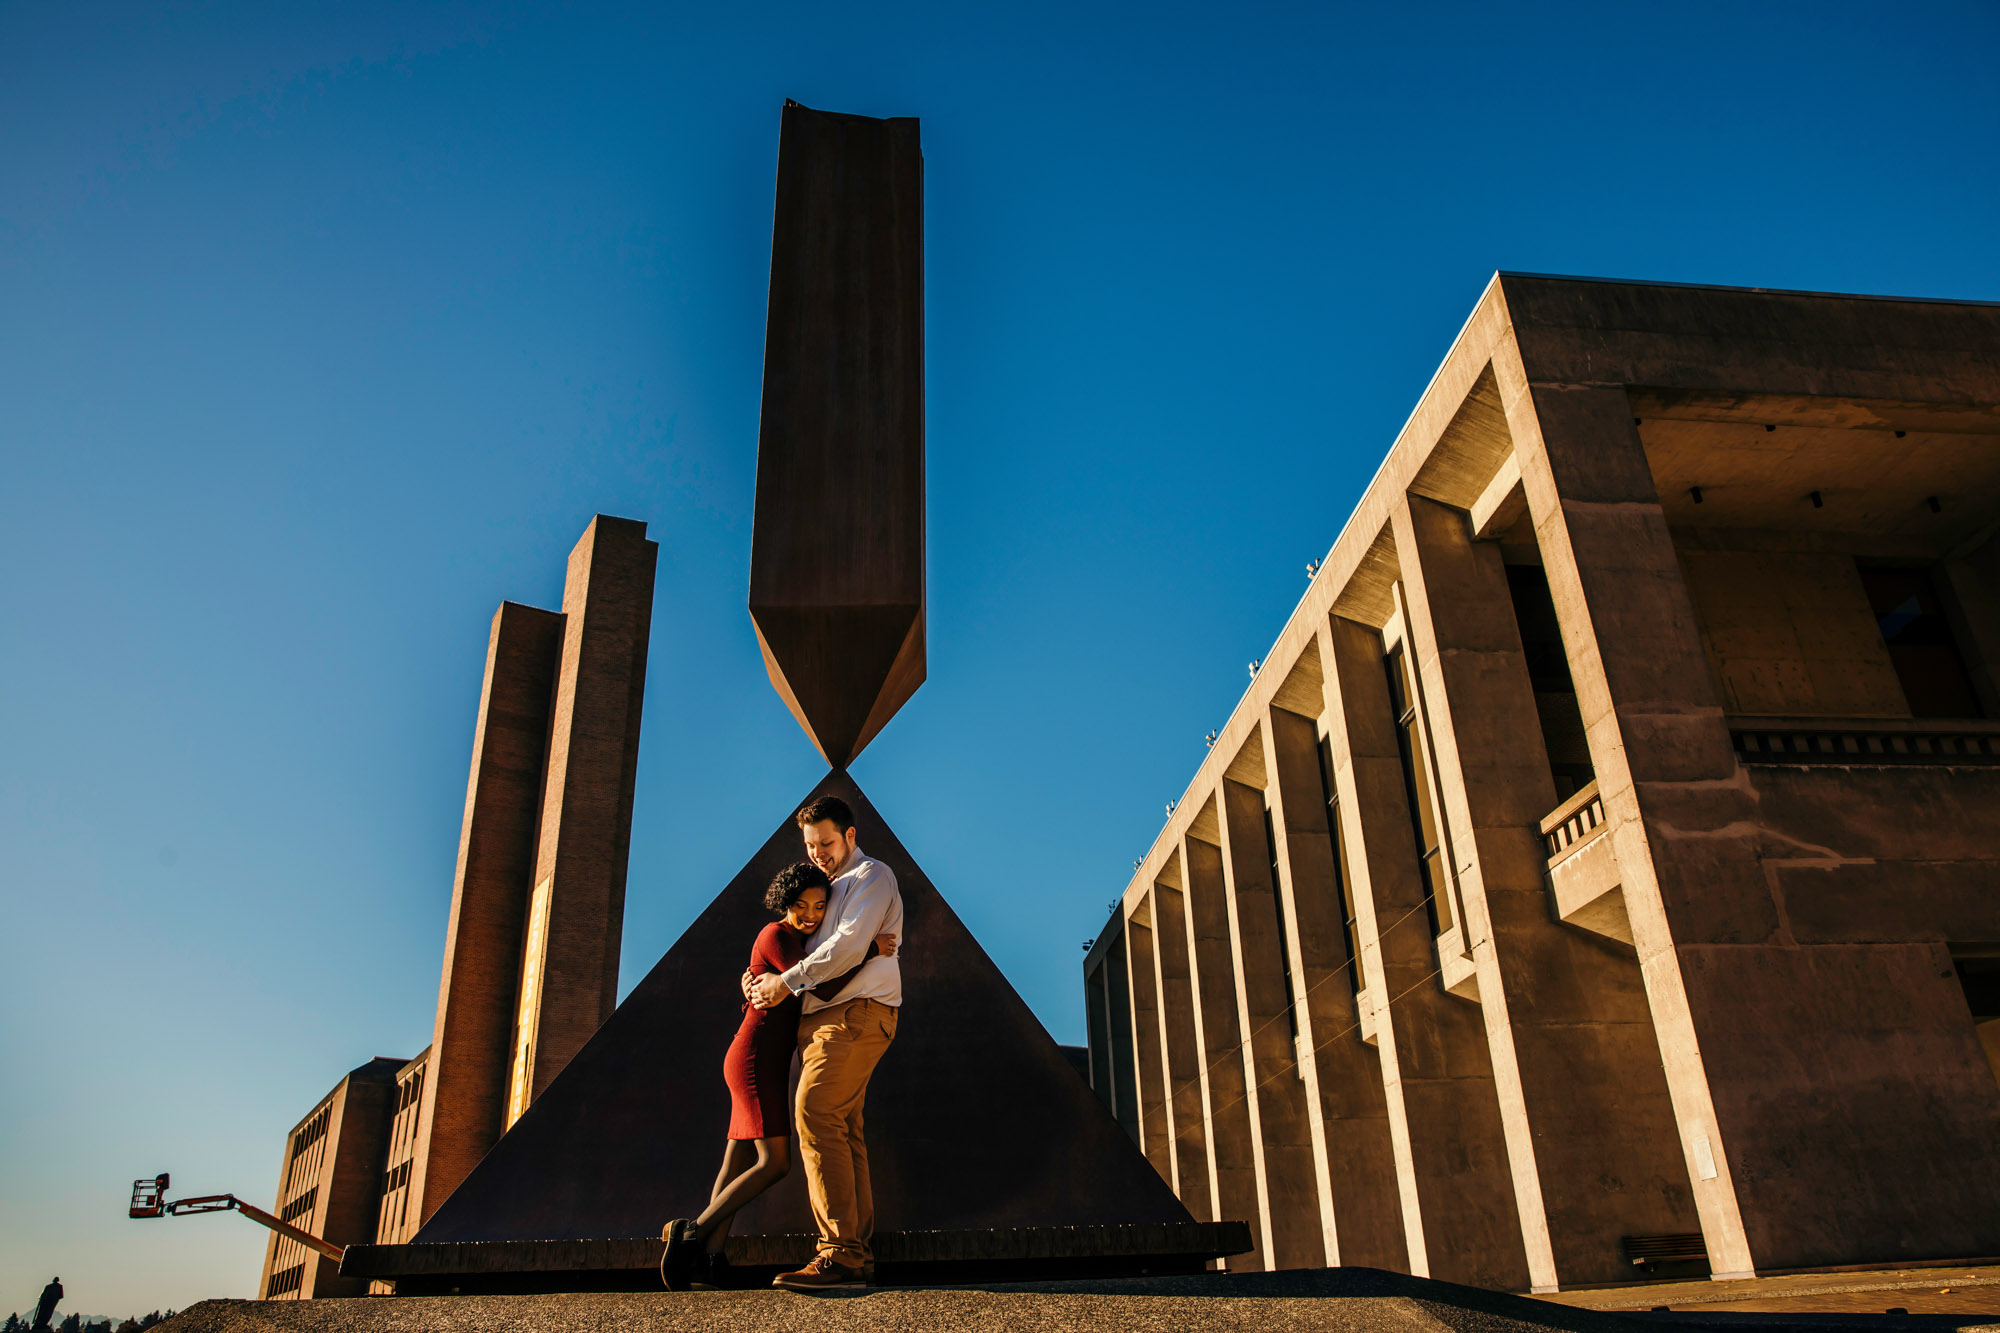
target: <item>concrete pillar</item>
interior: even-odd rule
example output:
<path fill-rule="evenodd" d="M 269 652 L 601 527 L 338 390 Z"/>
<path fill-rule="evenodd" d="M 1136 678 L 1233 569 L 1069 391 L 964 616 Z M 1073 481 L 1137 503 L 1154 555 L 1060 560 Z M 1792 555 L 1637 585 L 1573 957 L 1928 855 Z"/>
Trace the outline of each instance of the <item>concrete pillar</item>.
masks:
<path fill-rule="evenodd" d="M 1359 1033 L 1360 959 L 1349 954 L 1349 940 L 1357 938 L 1340 878 L 1346 872 L 1336 861 L 1314 720 L 1275 706 L 1266 713 L 1262 728 L 1286 942 L 1291 955 L 1315 1187 L 1325 1264 L 1408 1270 L 1409 1252 L 1403 1236 L 1395 1161 L 1378 1053 Z"/>
<path fill-rule="evenodd" d="M 1227 888 L 1227 930 L 1236 968 L 1237 1027 L 1245 1034 L 1238 1058 L 1239 1079 L 1247 1085 L 1244 1100 L 1254 1161 L 1254 1182 L 1262 1218 L 1262 1251 L 1267 1269 L 1316 1268 L 1326 1264 L 1313 1139 L 1294 1029 L 1295 994 L 1287 995 L 1287 944 L 1282 935 L 1263 791 L 1226 777 L 1218 794 L 1221 869 Z"/>
<path fill-rule="evenodd" d="M 1106 997 L 1110 1076 L 1115 1116 L 1136 1143 L 1141 1139 L 1137 1101 L 1137 1067 L 1134 1046 L 1127 946 L 1121 934 L 1105 955 Z"/>
<path fill-rule="evenodd" d="M 2000 537 L 1990 538 L 1969 552 L 1942 564 L 1936 578 L 1948 595 L 1947 603 L 1974 688 L 1988 717 L 2000 716 Z"/>
<path fill-rule="evenodd" d="M 1557 805 L 1533 690 L 1498 545 L 1473 541 L 1463 512 L 1411 495 L 1392 515 L 1415 659 L 1422 672 L 1445 815 L 1454 830 L 1467 941 L 1473 958 L 1533 1290 L 1630 1277 L 1620 1236 L 1690 1232 L 1698 1225 L 1637 961 L 1619 945 L 1564 926 L 1552 918 L 1543 876 L 1547 857 L 1538 822 Z"/>
<path fill-rule="evenodd" d="M 1249 1224 L 1254 1249 L 1226 1261 L 1232 1270 L 1269 1268 L 1269 1232 L 1264 1213 L 1253 1095 L 1246 1083 L 1243 1055 L 1244 1034 L 1238 1002 L 1236 961 L 1233 953 L 1228 886 L 1221 847 L 1190 834 L 1181 843 L 1185 905 L 1198 1003 L 1195 1014 L 1198 1048 L 1201 1053 L 1200 1093 L 1205 1111 L 1210 1193 L 1218 1220 L 1240 1220 Z"/>
<path fill-rule="evenodd" d="M 1675 1111 L 1683 1152 L 1713 1272 L 1719 1277 L 1749 1276 L 1757 1265 L 1735 1183 L 1737 1155 L 1782 1134 L 1787 1158 L 1810 1151 L 1791 1117 L 1757 1113 L 1740 1095 L 1717 1103 L 1707 1062 L 1723 1046 L 1748 1038 L 1750 1050 L 1770 1050 L 1765 1036 L 1741 1031 L 1770 1024 L 1805 996 L 1774 994 L 1760 969 L 1706 969 L 1679 946 L 1730 945 L 1736 958 L 1776 933 L 1778 924 L 1757 861 L 1755 799 L 1736 763 L 1685 582 L 1623 389 L 1531 386 L 1519 361 L 1502 353 L 1494 366 L 1568 655 Z M 1745 1024 L 1723 1019 L 1718 1010 L 1747 1002 Z M 1825 1202 L 1787 1197 L 1793 1213 Z M 1788 1227 L 1765 1225 L 1761 1233 L 1775 1244 Z M 1771 1153 L 1763 1166 L 1789 1173 Z"/>
<path fill-rule="evenodd" d="M 1197 999 L 1190 965 L 1186 911 L 1181 889 L 1159 881 L 1152 889 L 1156 973 L 1164 1067 L 1166 1107 L 1171 1138 L 1172 1184 L 1178 1197 L 1198 1220 L 1219 1220 L 1212 1205 L 1200 1041 L 1195 1014 Z"/>
<path fill-rule="evenodd" d="M 1320 633 L 1332 734 L 1340 814 L 1351 855 L 1364 970 L 1363 1019 L 1372 1025 L 1381 1060 L 1411 1273 L 1503 1290 L 1521 1290 L 1530 1280 L 1511 1185 L 1503 1128 L 1479 1006 L 1444 992 L 1429 923 L 1379 634 L 1367 627 L 1335 616 Z"/>
<path fill-rule="evenodd" d="M 1170 1122 L 1165 1099 L 1168 1085 L 1162 1041 L 1163 1028 L 1158 997 L 1158 972 L 1151 923 L 1152 909 L 1150 897 L 1141 907 L 1144 919 L 1136 914 L 1126 919 L 1125 930 L 1130 965 L 1128 971 L 1140 1145 L 1151 1164 L 1170 1186 L 1175 1183 Z"/>
<path fill-rule="evenodd" d="M 496 1142 L 505 1126 L 510 1048 L 518 997 L 516 992 L 534 859 L 551 704 L 564 639 L 561 614 L 504 602 L 493 618 L 475 733 L 428 1071 L 423 1085 L 409 1187 L 412 1216 L 419 1227 Z"/>
<path fill-rule="evenodd" d="M 640 522 L 597 515 L 570 555 L 563 602 L 564 640 L 554 702 L 534 871 L 522 955 L 507 1116 L 509 1126 L 561 1071 L 615 1007 L 630 832 L 657 552 Z"/>

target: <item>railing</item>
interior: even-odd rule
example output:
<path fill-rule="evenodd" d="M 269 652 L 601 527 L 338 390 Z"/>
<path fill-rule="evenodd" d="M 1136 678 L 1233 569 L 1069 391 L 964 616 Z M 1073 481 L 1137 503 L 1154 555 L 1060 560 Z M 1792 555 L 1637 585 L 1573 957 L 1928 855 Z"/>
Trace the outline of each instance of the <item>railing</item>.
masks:
<path fill-rule="evenodd" d="M 1540 830 L 1544 838 L 1547 854 L 1551 862 L 1560 859 L 1573 847 L 1604 824 L 1604 811 L 1597 784 L 1594 780 L 1580 789 L 1541 821 Z"/>
<path fill-rule="evenodd" d="M 1848 766 L 1959 765 L 2000 765 L 2000 723 L 1985 720 L 1935 719 L 1815 719 L 1738 717 L 1728 720 L 1736 755 L 1743 764 Z"/>

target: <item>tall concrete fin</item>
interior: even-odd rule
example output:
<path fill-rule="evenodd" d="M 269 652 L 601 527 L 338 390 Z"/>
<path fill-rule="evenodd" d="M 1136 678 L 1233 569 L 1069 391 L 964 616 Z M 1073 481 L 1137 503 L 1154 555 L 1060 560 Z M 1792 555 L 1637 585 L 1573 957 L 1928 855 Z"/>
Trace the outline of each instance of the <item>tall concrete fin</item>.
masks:
<path fill-rule="evenodd" d="M 837 794 L 854 808 L 861 847 L 896 871 L 905 906 L 904 1008 L 896 1041 L 876 1071 L 867 1099 L 867 1136 L 879 1231 L 1187 1222 L 1191 1217 L 1094 1094 L 851 779 L 836 771 L 808 795 Z M 720 1064 L 741 1017 L 738 977 L 757 931 L 770 920 L 760 899 L 776 870 L 801 858 L 799 835 L 789 816 L 414 1238 L 418 1242 L 657 1237 L 664 1220 L 697 1214 L 709 1197 L 730 1117 Z M 738 1218 L 738 1234 L 804 1233 L 814 1229 L 799 1169 Z"/>
<path fill-rule="evenodd" d="M 917 120 L 879 119 L 819 111 L 788 103 L 782 112 L 758 454 L 749 603 L 771 681 L 832 768 L 844 768 L 925 680 L 925 586 L 922 164 Z"/>

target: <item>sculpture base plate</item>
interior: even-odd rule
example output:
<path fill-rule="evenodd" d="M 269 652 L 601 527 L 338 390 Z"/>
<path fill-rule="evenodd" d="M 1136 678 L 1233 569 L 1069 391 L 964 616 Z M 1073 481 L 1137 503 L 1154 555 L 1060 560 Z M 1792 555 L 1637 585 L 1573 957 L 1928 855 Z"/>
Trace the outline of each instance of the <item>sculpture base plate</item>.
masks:
<path fill-rule="evenodd" d="M 874 1240 L 877 1286 L 1186 1274 L 1203 1271 L 1212 1259 L 1246 1252 L 1252 1247 L 1247 1223 L 1226 1221 L 879 1233 Z M 339 1271 L 344 1276 L 391 1283 L 397 1295 L 479 1294 L 658 1290 L 662 1243 L 657 1237 L 581 1240 L 531 1240 L 348 1246 Z M 803 1234 L 732 1236 L 725 1250 L 742 1286 L 765 1286 L 776 1273 L 803 1266 L 814 1254 L 814 1236 Z"/>

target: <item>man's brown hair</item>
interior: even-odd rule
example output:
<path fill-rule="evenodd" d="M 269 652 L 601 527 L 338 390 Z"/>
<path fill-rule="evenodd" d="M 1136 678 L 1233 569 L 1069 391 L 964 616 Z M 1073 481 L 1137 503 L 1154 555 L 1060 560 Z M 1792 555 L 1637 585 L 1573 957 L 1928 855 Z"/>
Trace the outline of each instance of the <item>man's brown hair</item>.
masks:
<path fill-rule="evenodd" d="M 856 826 L 850 806 L 838 797 L 829 795 L 816 798 L 797 812 L 796 821 L 799 826 L 804 828 L 825 820 L 834 822 L 838 831 L 844 834 Z"/>

